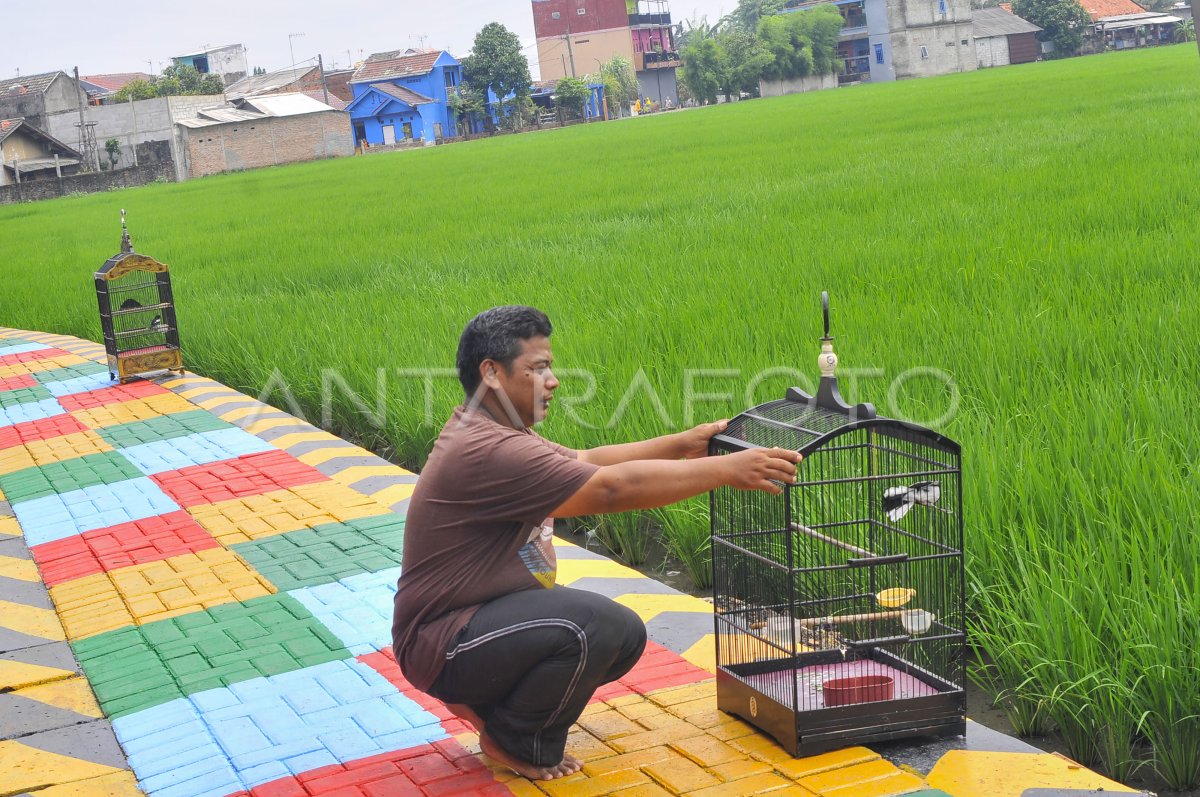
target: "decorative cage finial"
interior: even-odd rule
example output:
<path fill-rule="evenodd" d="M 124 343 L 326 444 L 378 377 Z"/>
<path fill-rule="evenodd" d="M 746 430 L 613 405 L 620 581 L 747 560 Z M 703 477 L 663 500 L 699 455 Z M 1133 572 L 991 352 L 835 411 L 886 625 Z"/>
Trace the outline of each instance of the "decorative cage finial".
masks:
<path fill-rule="evenodd" d="M 121 208 L 121 225 L 122 229 L 121 250 L 122 253 L 130 253 L 134 252 L 133 244 L 126 225 L 126 210 Z"/>
<path fill-rule="evenodd" d="M 828 291 L 822 291 L 821 296 L 824 334 L 821 338 L 821 350 L 818 356 L 818 363 L 821 375 L 820 383 L 816 396 L 812 396 L 798 387 L 789 388 L 786 394 L 788 400 L 800 402 L 823 409 L 846 414 L 855 419 L 871 419 L 876 417 L 875 407 L 868 403 L 862 403 L 852 406 L 846 403 L 840 394 L 835 373 L 838 362 L 838 358 L 833 349 L 833 338 L 830 334 L 829 301 Z"/>
<path fill-rule="evenodd" d="M 827 291 L 822 291 L 821 296 L 823 319 L 824 334 L 821 340 L 821 351 L 818 358 L 819 369 L 823 378 L 833 378 L 838 360 L 833 348 L 833 338 L 830 334 L 829 298 Z"/>

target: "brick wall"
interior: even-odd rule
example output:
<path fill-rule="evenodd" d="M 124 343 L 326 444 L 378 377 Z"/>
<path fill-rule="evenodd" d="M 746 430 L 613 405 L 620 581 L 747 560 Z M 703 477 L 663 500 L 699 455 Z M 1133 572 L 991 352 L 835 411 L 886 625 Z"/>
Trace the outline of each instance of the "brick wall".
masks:
<path fill-rule="evenodd" d="M 329 111 L 289 117 L 274 117 L 250 121 L 234 122 L 197 128 L 185 128 L 184 143 L 189 177 L 324 158 L 352 155 L 354 150 L 348 113 Z"/>
<path fill-rule="evenodd" d="M 96 172 L 32 181 L 0 187 L 0 204 L 11 204 L 19 202 L 49 199 L 80 193 L 92 193 L 144 185 L 159 180 L 175 181 L 175 170 L 167 151 L 165 159 L 154 162 L 146 162 L 138 166 L 109 172 Z M 145 151 L 147 156 L 163 154 L 157 149 Z M 139 156 L 144 151 L 139 147 Z"/>

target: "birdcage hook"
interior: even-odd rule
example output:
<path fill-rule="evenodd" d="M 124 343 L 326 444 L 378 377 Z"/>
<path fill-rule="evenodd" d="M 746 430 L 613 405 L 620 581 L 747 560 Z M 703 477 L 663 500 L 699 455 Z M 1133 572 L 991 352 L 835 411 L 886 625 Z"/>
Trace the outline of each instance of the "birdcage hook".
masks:
<path fill-rule="evenodd" d="M 876 417 L 876 410 L 871 403 L 862 403 L 851 406 L 844 401 L 840 394 L 835 373 L 838 359 L 833 349 L 833 338 L 830 334 L 830 316 L 828 291 L 822 291 L 821 298 L 824 336 L 820 339 L 821 349 L 818 360 L 821 377 L 818 391 L 815 397 L 810 395 L 798 387 L 789 388 L 786 394 L 786 399 L 807 404 L 812 407 L 848 415 L 855 420 L 868 420 Z"/>

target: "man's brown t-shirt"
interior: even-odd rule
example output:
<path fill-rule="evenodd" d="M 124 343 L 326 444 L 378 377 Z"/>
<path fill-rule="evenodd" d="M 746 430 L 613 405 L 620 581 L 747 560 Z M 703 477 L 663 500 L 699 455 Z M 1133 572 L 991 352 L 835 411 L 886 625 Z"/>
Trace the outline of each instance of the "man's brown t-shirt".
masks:
<path fill-rule="evenodd" d="M 597 466 L 578 461 L 575 453 L 528 430 L 516 430 L 499 424 L 483 411 L 458 407 L 444 427 L 419 478 L 407 512 L 403 557 L 394 611 L 393 648 L 405 676 L 415 687 L 427 691 L 441 672 L 449 642 L 483 603 L 517 591 L 554 586 L 557 560 L 552 547 L 553 519 L 546 516 L 570 497 L 597 471 Z"/>

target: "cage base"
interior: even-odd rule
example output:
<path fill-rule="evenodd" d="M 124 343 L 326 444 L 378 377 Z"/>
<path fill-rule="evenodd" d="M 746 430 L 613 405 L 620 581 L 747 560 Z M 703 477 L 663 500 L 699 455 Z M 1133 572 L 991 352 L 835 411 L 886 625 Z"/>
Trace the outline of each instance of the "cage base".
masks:
<path fill-rule="evenodd" d="M 885 661 L 864 659 L 844 665 L 795 666 L 794 662 L 780 661 L 775 669 L 752 668 L 754 672 L 736 673 L 727 668 L 718 668 L 717 677 L 718 708 L 739 717 L 772 736 L 793 756 L 814 755 L 852 745 L 914 737 L 965 736 L 965 691 L 931 677 L 922 677 L 922 671 L 888 655 Z M 818 690 L 811 686 L 825 675 L 833 672 L 854 674 L 885 673 L 896 679 L 896 693 L 901 697 L 826 708 Z M 783 703 L 761 690 L 781 682 L 790 684 L 793 678 L 802 688 L 798 690 L 799 711 Z"/>

